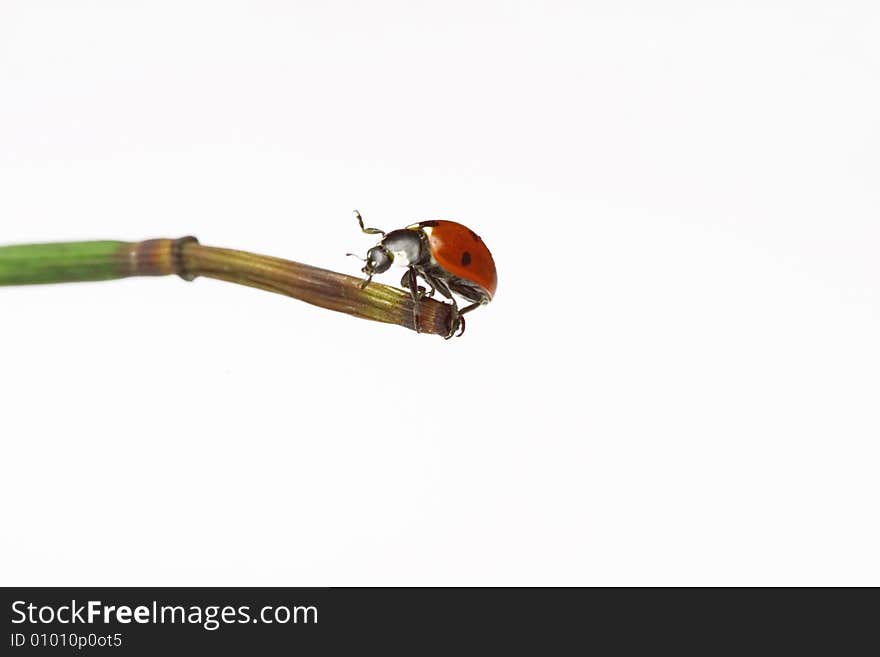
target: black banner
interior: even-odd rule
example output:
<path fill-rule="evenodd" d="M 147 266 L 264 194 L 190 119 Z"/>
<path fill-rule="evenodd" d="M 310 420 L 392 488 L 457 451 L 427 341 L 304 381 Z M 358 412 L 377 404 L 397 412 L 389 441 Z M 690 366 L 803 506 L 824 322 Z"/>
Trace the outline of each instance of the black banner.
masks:
<path fill-rule="evenodd" d="M 638 649 L 737 646 L 747 649 L 789 650 L 794 644 L 826 645 L 838 652 L 846 644 L 858 645 L 873 623 L 876 607 L 875 590 L 801 589 L 444 589 L 196 588 L 2 588 L 5 654 L 191 654 L 193 650 L 269 654 L 333 654 L 343 650 L 381 650 L 417 654 L 442 645 L 455 653 L 532 646 L 539 653 L 605 645 L 627 652 Z"/>

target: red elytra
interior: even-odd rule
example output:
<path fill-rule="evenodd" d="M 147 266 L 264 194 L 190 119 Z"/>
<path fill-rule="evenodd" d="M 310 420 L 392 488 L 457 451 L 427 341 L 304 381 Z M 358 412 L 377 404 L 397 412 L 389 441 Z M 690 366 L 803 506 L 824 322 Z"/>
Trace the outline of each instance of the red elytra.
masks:
<path fill-rule="evenodd" d="M 431 255 L 439 266 L 454 276 L 475 283 L 484 289 L 490 301 L 497 289 L 497 273 L 494 260 L 489 250 L 479 235 L 465 225 L 450 220 L 436 220 L 417 223 L 407 227 L 409 229 L 422 230 L 427 236 Z"/>

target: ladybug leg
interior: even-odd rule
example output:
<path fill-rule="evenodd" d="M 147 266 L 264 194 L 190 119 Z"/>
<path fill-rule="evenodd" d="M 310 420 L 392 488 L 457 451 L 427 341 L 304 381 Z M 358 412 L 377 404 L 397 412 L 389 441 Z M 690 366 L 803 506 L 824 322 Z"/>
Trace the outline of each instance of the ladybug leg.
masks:
<path fill-rule="evenodd" d="M 423 275 L 423 279 L 430 289 L 431 290 L 426 293 L 422 296 L 429 298 L 433 298 L 436 290 L 433 284 Z M 425 288 L 419 288 L 422 290 Z"/>
<path fill-rule="evenodd" d="M 464 333 L 466 324 L 465 319 L 463 315 L 483 305 L 482 303 L 473 303 L 458 311 L 460 323 L 460 330 L 456 337 L 460 337 Z"/>
<path fill-rule="evenodd" d="M 424 288 L 417 285 L 417 274 L 414 268 L 410 267 L 401 280 L 402 287 L 408 287 L 411 293 L 413 304 L 413 325 L 417 333 L 420 333 L 420 320 L 419 309 L 420 301 L 424 293 Z"/>
<path fill-rule="evenodd" d="M 417 273 L 415 273 L 409 268 L 402 278 L 400 285 L 406 289 L 411 289 L 412 283 L 411 277 L 417 282 Z M 430 298 L 433 293 L 433 287 L 430 293 L 426 293 L 425 288 L 420 285 L 417 285 L 418 296 L 419 300 L 427 297 Z"/>
<path fill-rule="evenodd" d="M 445 281 L 424 272 L 420 272 L 422 276 L 427 282 L 444 296 L 450 300 L 452 306 L 450 320 L 449 331 L 444 339 L 449 339 L 455 335 L 457 331 L 461 331 L 457 334 L 462 335 L 464 328 L 464 322 L 454 297 L 449 287 Z"/>
<path fill-rule="evenodd" d="M 485 304 L 481 302 L 477 302 L 469 305 L 459 311 L 459 316 L 461 323 L 461 328 L 458 334 L 459 338 L 464 332 L 465 328 L 465 320 L 463 316 L 466 313 L 470 312 L 479 307 Z"/>
<path fill-rule="evenodd" d="M 457 337 L 459 337 L 464 333 L 465 327 L 465 321 L 460 310 L 458 309 L 457 304 L 453 298 L 451 301 L 452 311 L 450 321 L 449 333 L 445 337 L 445 339 L 449 339 L 454 336 L 458 330 Z"/>
<path fill-rule="evenodd" d="M 384 237 L 386 235 L 385 231 L 375 228 L 365 227 L 362 217 L 358 210 L 354 210 L 355 214 L 362 232 L 369 234 L 379 234 Z"/>
<path fill-rule="evenodd" d="M 447 284 L 441 279 L 440 279 L 423 271 L 420 274 L 430 286 L 438 291 L 445 297 L 454 301 L 454 299 L 451 291 Z"/>
<path fill-rule="evenodd" d="M 454 336 L 458 337 L 462 336 L 465 330 L 466 323 L 462 311 L 460 311 L 454 298 L 451 298 L 451 311 L 449 327 L 449 332 L 445 338 L 445 339 L 449 339 Z"/>

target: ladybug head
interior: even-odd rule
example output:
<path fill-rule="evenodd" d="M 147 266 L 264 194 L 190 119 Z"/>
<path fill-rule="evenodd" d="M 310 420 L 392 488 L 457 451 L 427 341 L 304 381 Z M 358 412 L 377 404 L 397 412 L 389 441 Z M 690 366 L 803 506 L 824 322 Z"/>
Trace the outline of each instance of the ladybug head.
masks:
<path fill-rule="evenodd" d="M 371 280 L 374 275 L 382 273 L 389 269 L 393 261 L 393 256 L 389 250 L 381 244 L 380 244 L 369 249 L 362 272 L 367 275 L 367 279 L 362 283 L 361 288 L 365 287 Z"/>
<path fill-rule="evenodd" d="M 370 276 L 388 271 L 393 261 L 393 256 L 389 250 L 384 246 L 380 244 L 371 248 L 367 253 L 366 262 L 365 266 L 362 268 L 362 272 Z"/>

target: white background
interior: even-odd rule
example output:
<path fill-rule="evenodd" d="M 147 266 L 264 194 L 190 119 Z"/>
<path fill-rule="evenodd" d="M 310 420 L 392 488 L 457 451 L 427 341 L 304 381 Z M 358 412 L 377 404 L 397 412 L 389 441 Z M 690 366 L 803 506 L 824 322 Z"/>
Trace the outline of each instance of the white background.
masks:
<path fill-rule="evenodd" d="M 155 279 L 0 289 L 0 583 L 34 585 L 646 584 L 880 584 L 880 264 L 880 13 L 872 2 L 276 2 L 1 2 L 0 7 L 0 242 L 197 236 L 206 244 L 250 250 L 357 274 L 359 264 L 343 254 L 374 243 L 357 229 L 352 209 L 386 230 L 431 218 L 455 219 L 481 233 L 500 270 L 497 300 L 472 315 L 464 339 L 447 341 L 310 307 L 291 299 L 211 280 Z"/>

